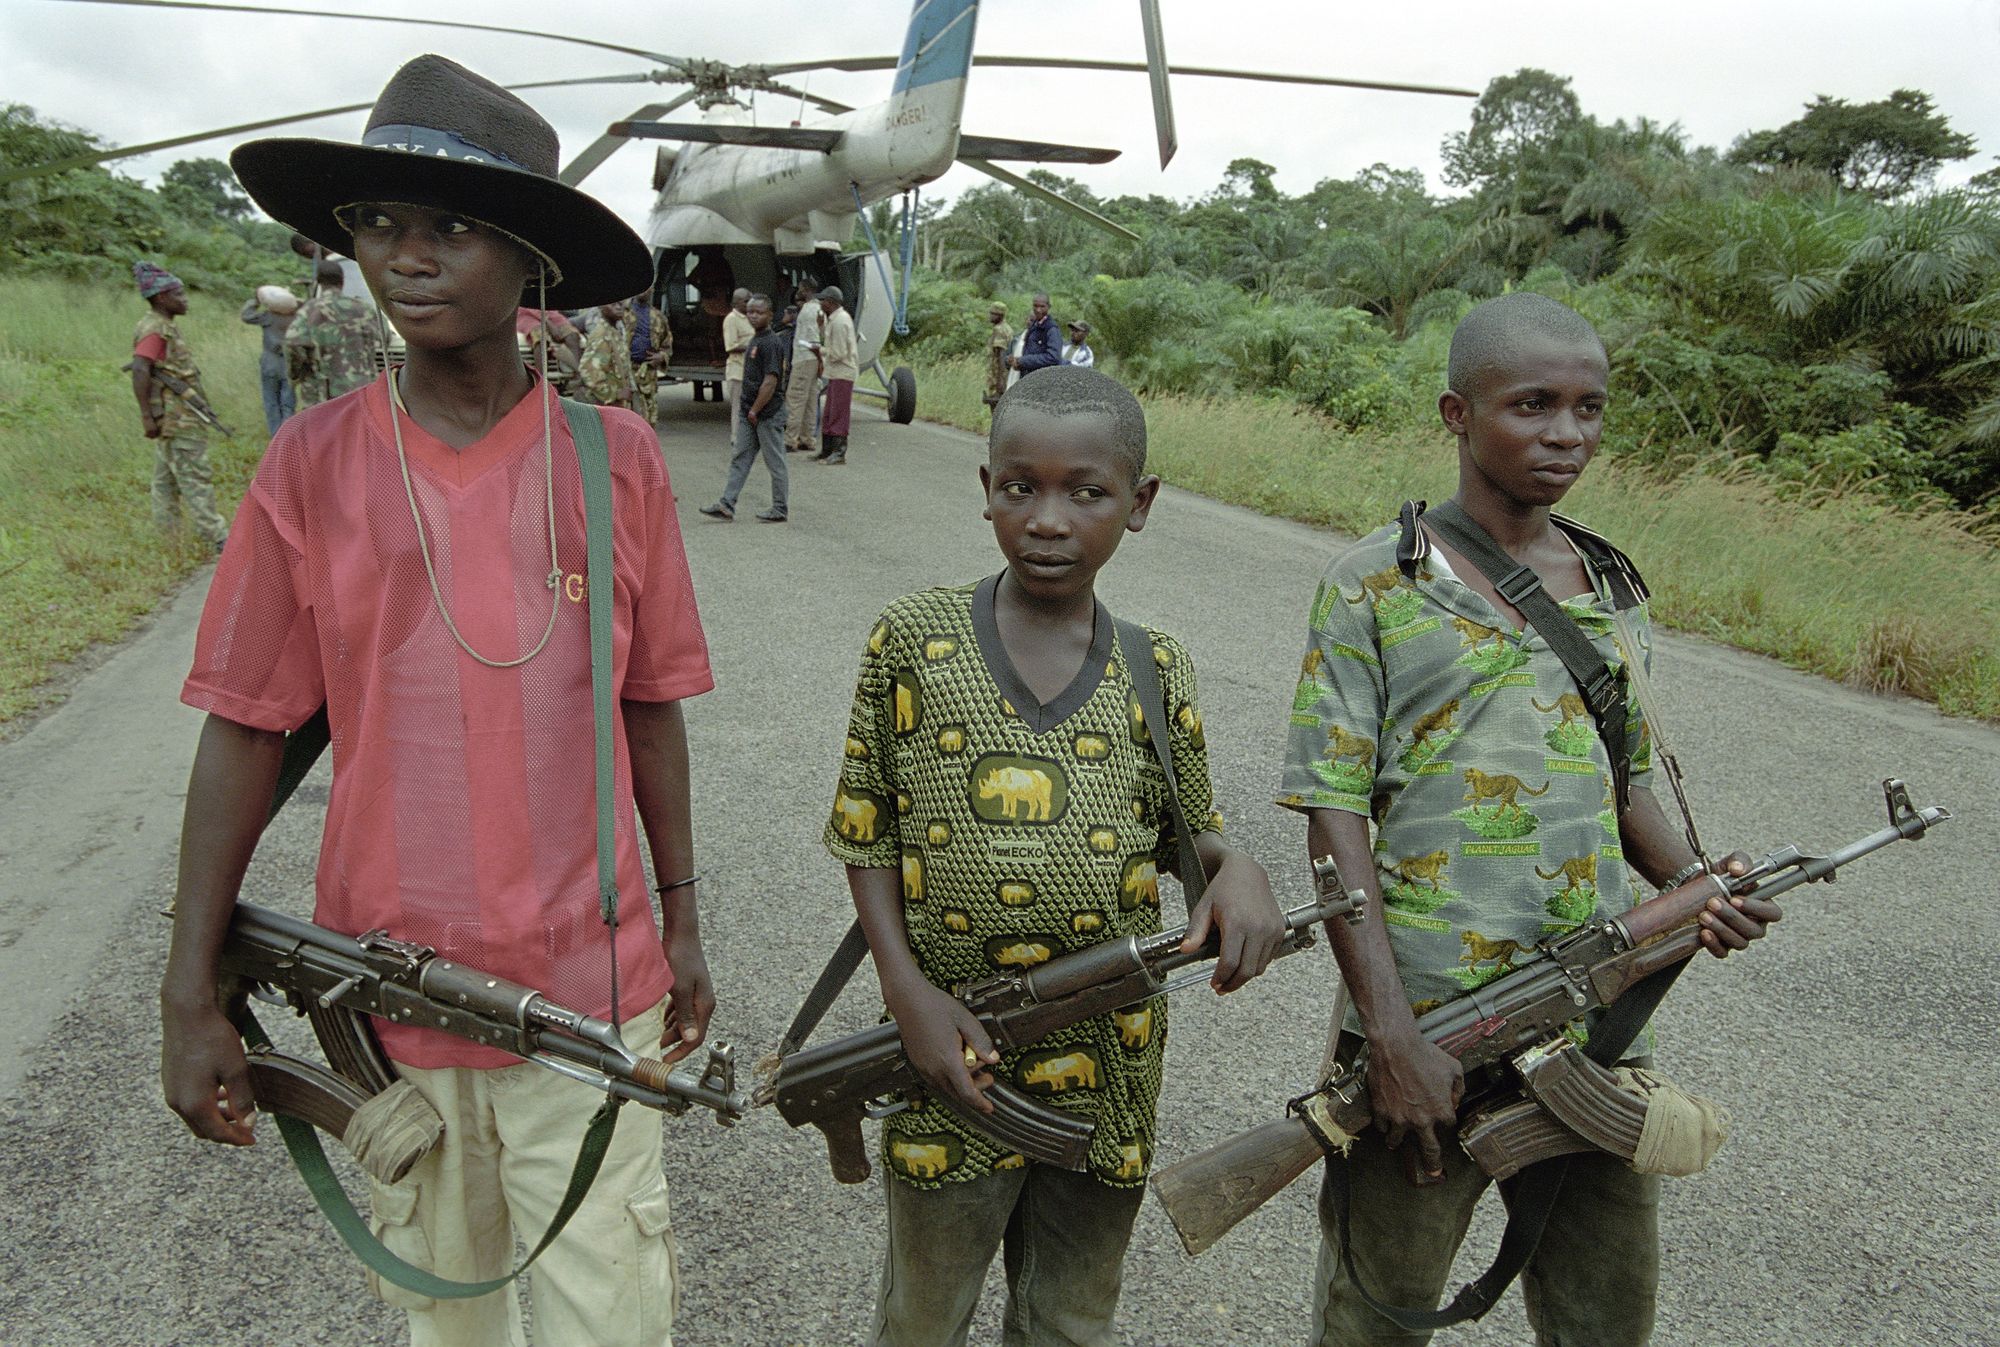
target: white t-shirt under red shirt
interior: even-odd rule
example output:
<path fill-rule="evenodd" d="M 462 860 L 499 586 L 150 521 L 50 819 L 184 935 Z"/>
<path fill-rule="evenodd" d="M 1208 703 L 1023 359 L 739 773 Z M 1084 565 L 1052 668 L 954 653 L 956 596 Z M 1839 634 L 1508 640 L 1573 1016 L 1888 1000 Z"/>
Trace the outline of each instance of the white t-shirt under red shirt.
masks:
<path fill-rule="evenodd" d="M 240 510 L 206 600 L 184 702 L 256 729 L 291 731 L 327 704 L 335 772 L 316 877 L 316 922 L 348 935 L 381 928 L 463 964 L 531 986 L 570 1008 L 601 1016 L 611 1011 L 608 938 L 598 910 L 584 513 L 575 445 L 559 406 L 552 413 L 558 586 L 551 595 L 540 383 L 479 442 L 455 451 L 400 415 L 411 477 L 438 583 L 461 634 L 486 658 L 508 661 L 534 648 L 556 603 L 557 621 L 547 646 L 520 668 L 492 669 L 463 652 L 438 614 L 396 459 L 386 379 L 290 418 L 273 439 Z M 667 472 L 653 431 L 632 413 L 604 408 L 614 499 L 614 688 L 619 699 L 672 702 L 713 687 Z M 616 727 L 616 852 L 620 907 L 620 1010 L 626 1017 L 658 1001 L 671 987 L 640 860 L 622 712 Z M 376 1022 L 391 1058 L 418 1067 L 507 1065 L 513 1057 L 432 1030 Z"/>

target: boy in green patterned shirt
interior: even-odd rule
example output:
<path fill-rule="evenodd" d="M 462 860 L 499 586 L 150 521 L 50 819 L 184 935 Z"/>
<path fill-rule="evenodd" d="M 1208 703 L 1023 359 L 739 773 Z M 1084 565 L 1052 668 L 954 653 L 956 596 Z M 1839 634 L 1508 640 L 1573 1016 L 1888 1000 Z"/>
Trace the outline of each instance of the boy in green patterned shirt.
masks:
<path fill-rule="evenodd" d="M 1311 607 L 1307 653 L 1291 716 L 1281 804 L 1307 814 L 1310 855 L 1333 855 L 1370 914 L 1358 927 L 1330 922 L 1329 935 L 1354 1002 L 1346 1027 L 1367 1038 L 1374 1123 L 1347 1153 L 1355 1266 L 1370 1293 L 1395 1306 L 1433 1307 L 1487 1178 L 1455 1142 L 1456 1109 L 1466 1085 L 1455 1059 L 1417 1034 L 1415 1016 L 1498 977 L 1542 938 L 1621 913 L 1637 901 L 1626 866 L 1663 888 L 1704 866 L 1647 789 L 1651 737 L 1635 709 L 1628 722 L 1629 790 L 1621 804 L 1604 741 L 1564 662 L 1476 568 L 1416 520 L 1373 532 L 1333 561 Z M 1595 535 L 1551 513 L 1597 450 L 1607 395 L 1608 361 L 1596 333 L 1578 313 L 1536 294 L 1516 293 L 1475 307 L 1454 334 L 1441 416 L 1459 444 L 1458 504 L 1518 563 L 1530 567 L 1621 678 L 1625 660 L 1651 661 L 1644 607 L 1630 625 L 1636 650 L 1620 648 L 1609 584 L 1585 554 L 1617 555 Z M 1650 1337 L 1656 1282 L 1658 1180 L 1603 1152 L 1574 1156 L 1545 1233 L 1522 1278 L 1528 1314 L 1540 1343 L 1635 1347 Z M 1323 1188 L 1314 1334 L 1321 1347 L 1425 1343 L 1365 1305 L 1343 1269 L 1330 1190 Z M 1711 901 L 1702 940 L 1719 957 L 1759 936 L 1778 910 L 1766 900 Z M 1749 860 L 1739 853 L 1718 864 L 1740 873 Z M 1361 1040 L 1351 1031 L 1342 1043 L 1350 1058 Z"/>
<path fill-rule="evenodd" d="M 1098 1123 L 1085 1174 L 1033 1163 L 996 1145 L 935 1099 L 890 1118 L 883 1129 L 889 1242 L 872 1341 L 897 1347 L 962 1344 L 994 1251 L 1006 1246 L 1006 1343 L 1110 1343 L 1124 1255 L 1150 1163 L 1166 1026 L 1164 999 L 1081 1023 L 1004 1057 L 949 987 L 1036 964 L 1102 940 L 1161 930 L 1158 874 L 1177 860 L 1165 779 L 1094 578 L 1126 532 L 1142 529 L 1160 481 L 1144 473 L 1145 418 L 1132 394 L 1095 370 L 1056 368 L 1016 385 L 997 405 L 981 482 L 1006 570 L 975 585 L 919 591 L 889 605 L 867 640 L 826 846 L 843 862 L 888 1005 L 912 1063 L 935 1095 L 975 1114 L 991 1111 L 982 1091 L 998 1078 Z M 1208 824 L 1195 840 L 1210 885 L 1190 916 L 1189 949 L 1217 927 L 1222 951 L 1211 983 L 1225 993 L 1263 972 L 1285 929 L 1261 867 L 1224 843 L 1214 814 L 1192 663 L 1171 635 L 1150 631 L 1171 721 L 1167 731 L 1185 817 Z"/>

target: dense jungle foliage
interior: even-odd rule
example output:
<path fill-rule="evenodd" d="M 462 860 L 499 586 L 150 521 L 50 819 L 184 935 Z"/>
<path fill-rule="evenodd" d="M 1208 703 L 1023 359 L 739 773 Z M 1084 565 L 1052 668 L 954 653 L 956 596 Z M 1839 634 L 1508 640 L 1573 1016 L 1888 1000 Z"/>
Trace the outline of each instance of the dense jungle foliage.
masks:
<path fill-rule="evenodd" d="M 178 161 L 167 170 L 157 191 L 99 165 L 0 185 L 0 272 L 130 285 L 132 261 L 150 257 L 181 276 L 192 290 L 244 296 L 262 282 L 296 282 L 300 264 L 286 251 L 290 231 L 272 222 L 252 218 L 253 208 L 225 162 L 209 158 Z M 40 164 L 102 148 L 103 142 L 87 132 L 50 123 L 19 104 L 0 104 L 0 169 Z"/>
<path fill-rule="evenodd" d="M 1869 486 L 1899 503 L 1972 509 L 1991 524 L 2000 482 L 2000 168 L 1955 191 L 1932 190 L 1938 168 L 1974 152 L 1921 91 L 1902 90 L 1869 105 L 1819 98 L 1788 126 L 1746 133 L 1727 153 L 1690 144 L 1676 125 L 1601 120 L 1582 111 L 1568 80 L 1531 68 L 1493 82 L 1443 153 L 1454 196 L 1433 197 L 1420 172 L 1383 165 L 1288 196 L 1274 186 L 1275 166 L 1238 159 L 1212 194 L 1187 203 L 1156 196 L 1099 199 L 1078 183 L 1044 173 L 1031 176 L 1138 232 L 1138 242 L 1121 241 L 1039 201 L 991 184 L 924 212 L 905 358 L 932 362 L 979 349 L 987 300 L 1050 291 L 1059 316 L 1089 319 L 1094 347 L 1123 377 L 1155 393 L 1255 393 L 1291 398 L 1350 428 L 1431 426 L 1451 325 L 1474 301 L 1512 288 L 1540 291 L 1569 302 L 1597 323 L 1613 356 L 1614 405 L 1607 449 L 1640 462 L 1755 464 L 1775 482 Z"/>

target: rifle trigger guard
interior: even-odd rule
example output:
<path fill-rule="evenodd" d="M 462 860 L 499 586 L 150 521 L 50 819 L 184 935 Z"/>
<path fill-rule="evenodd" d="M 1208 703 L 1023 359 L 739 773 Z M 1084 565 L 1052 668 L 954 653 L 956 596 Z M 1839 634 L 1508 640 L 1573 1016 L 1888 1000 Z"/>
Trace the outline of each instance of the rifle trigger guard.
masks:
<path fill-rule="evenodd" d="M 914 1105 L 910 1099 L 895 1099 L 884 1097 L 865 1101 L 862 1105 L 862 1112 L 867 1118 L 878 1121 L 911 1109 Z"/>

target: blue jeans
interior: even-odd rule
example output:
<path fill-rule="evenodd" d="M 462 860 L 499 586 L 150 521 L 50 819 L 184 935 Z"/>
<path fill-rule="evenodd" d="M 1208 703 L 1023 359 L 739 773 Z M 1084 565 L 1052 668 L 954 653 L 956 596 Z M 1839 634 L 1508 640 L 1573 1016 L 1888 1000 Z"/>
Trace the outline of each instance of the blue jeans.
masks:
<path fill-rule="evenodd" d="M 735 426 L 732 458 L 727 486 L 720 499 L 722 504 L 733 512 L 754 463 L 760 453 L 771 477 L 771 510 L 780 515 L 788 514 L 788 473 L 783 440 L 786 416 L 782 406 L 774 413 L 768 410 L 760 416 L 754 426 L 747 415 L 740 415 Z"/>
<path fill-rule="evenodd" d="M 274 434 L 279 427 L 295 410 L 295 396 L 286 371 L 282 366 L 273 367 L 260 362 L 260 381 L 268 434 Z"/>
<path fill-rule="evenodd" d="M 1032 1163 L 926 1191 L 883 1173 L 888 1209 L 888 1247 L 870 1343 L 877 1347 L 963 1347 L 994 1252 L 1002 1251 L 1008 1294 L 1002 1329 L 1003 1347 L 1107 1347 L 1116 1341 L 1113 1327 L 1126 1251 L 1145 1188 L 1115 1188 L 1089 1175 Z"/>

